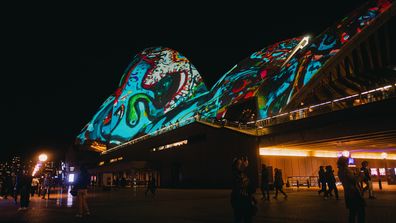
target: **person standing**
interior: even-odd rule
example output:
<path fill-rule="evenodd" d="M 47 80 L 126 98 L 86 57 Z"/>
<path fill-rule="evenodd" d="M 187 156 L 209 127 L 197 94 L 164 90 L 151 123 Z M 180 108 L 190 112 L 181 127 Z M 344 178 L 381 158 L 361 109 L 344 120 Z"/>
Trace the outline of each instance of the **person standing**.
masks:
<path fill-rule="evenodd" d="M 147 197 L 147 193 L 150 191 L 153 197 L 155 196 L 156 188 L 156 180 L 154 176 L 151 176 L 148 182 L 147 187 L 145 194 L 146 198 Z"/>
<path fill-rule="evenodd" d="M 327 190 L 326 187 L 326 182 L 325 171 L 323 166 L 320 166 L 320 168 L 318 174 L 318 181 L 321 186 L 321 188 L 318 192 L 319 195 L 323 192 L 325 195 Z"/>
<path fill-rule="evenodd" d="M 19 176 L 18 177 L 17 186 L 18 190 L 20 193 L 20 208 L 17 210 L 27 210 L 27 209 L 29 205 L 30 194 L 32 179 L 32 177 L 27 174 L 27 171 L 23 170 L 22 174 Z"/>
<path fill-rule="evenodd" d="M 346 208 L 349 209 L 349 223 L 353 223 L 356 222 L 356 217 L 358 223 L 365 223 L 365 202 L 360 190 L 359 189 L 358 184 L 360 180 L 361 176 L 354 174 L 348 167 L 348 158 L 342 156 L 337 160 L 338 172 L 338 176 L 343 185 Z"/>
<path fill-rule="evenodd" d="M 51 187 L 50 189 L 51 184 L 50 177 L 49 175 L 45 175 L 43 182 L 42 189 L 42 199 L 46 199 L 45 197 L 47 194 L 48 201 L 50 198 L 50 191 Z"/>
<path fill-rule="evenodd" d="M 247 174 L 246 175 L 246 170 L 248 166 L 248 160 L 246 156 L 241 156 L 243 157 L 233 159 L 232 169 L 233 181 L 231 195 L 231 205 L 234 211 L 234 223 L 252 223 L 253 217 L 257 212 L 257 208 L 256 206 L 257 202 L 252 194 L 255 192 L 254 186 L 251 182 Z"/>
<path fill-rule="evenodd" d="M 274 181 L 275 193 L 274 199 L 277 199 L 278 193 L 278 191 L 282 193 L 283 194 L 285 199 L 287 199 L 288 195 L 283 191 L 284 180 L 283 182 L 282 174 L 281 170 L 277 168 L 275 168 L 275 177 Z"/>
<path fill-rule="evenodd" d="M 265 164 L 262 164 L 261 181 L 262 199 L 263 200 L 269 200 L 269 172 Z"/>
<path fill-rule="evenodd" d="M 37 178 L 33 178 L 32 180 L 31 189 L 31 196 L 33 197 L 36 191 L 38 194 L 38 188 L 39 182 Z"/>
<path fill-rule="evenodd" d="M 338 190 L 336 186 L 336 180 L 334 174 L 334 170 L 333 170 L 331 165 L 327 165 L 329 166 L 326 166 L 326 170 L 325 175 L 326 181 L 328 185 L 328 191 L 325 192 L 325 198 L 328 198 L 330 194 L 330 197 L 333 190 L 334 191 L 336 199 L 338 200 L 339 198 L 338 194 Z"/>
<path fill-rule="evenodd" d="M 87 191 L 90 180 L 90 176 L 87 170 L 84 165 L 80 165 L 80 171 L 75 186 L 77 190 L 77 196 L 78 212 L 75 217 L 82 217 L 84 213 L 84 211 L 86 215 L 90 215 L 90 213 L 87 202 L 86 198 L 87 196 Z"/>
<path fill-rule="evenodd" d="M 367 189 L 369 192 L 369 199 L 375 199 L 375 196 L 373 194 L 373 188 L 372 184 L 371 175 L 369 169 L 367 168 L 368 164 L 368 161 L 364 161 L 360 164 L 362 165 L 361 170 L 362 174 L 363 172 L 363 176 L 362 185 L 363 189 L 362 193 L 364 194 L 364 193 Z M 367 186 L 363 187 L 363 183 L 367 184 L 365 185 Z"/>
<path fill-rule="evenodd" d="M 6 198 L 10 195 L 12 195 L 13 187 L 14 189 L 11 176 L 7 175 L 4 180 L 3 184 L 4 190 L 4 199 L 8 199 Z"/>

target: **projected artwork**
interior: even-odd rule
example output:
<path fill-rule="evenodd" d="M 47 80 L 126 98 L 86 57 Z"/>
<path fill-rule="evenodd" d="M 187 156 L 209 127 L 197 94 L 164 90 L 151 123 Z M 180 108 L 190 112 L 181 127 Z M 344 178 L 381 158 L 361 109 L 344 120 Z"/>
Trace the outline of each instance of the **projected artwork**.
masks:
<path fill-rule="evenodd" d="M 193 65 L 187 59 L 177 52 L 168 48 L 149 48 L 137 55 L 135 57 L 126 69 L 115 93 L 100 107 L 99 111 L 94 117 L 86 126 L 78 138 L 83 142 L 86 140 L 98 140 L 116 145 L 140 135 L 148 134 L 166 126 L 194 115 L 199 103 L 192 100 L 201 96 L 208 92 L 204 84 L 200 75 Z M 175 109 L 183 104 L 182 109 Z"/>
<path fill-rule="evenodd" d="M 149 48 L 135 56 L 132 61 L 126 69 L 116 90 L 102 105 L 92 119 L 84 128 L 78 136 L 80 143 L 100 142 L 109 146 L 118 145 L 143 135 L 150 135 L 163 128 L 176 123 L 180 123 L 199 113 L 201 117 L 223 119 L 231 106 L 253 99 L 255 100 L 257 107 L 256 113 L 260 119 L 279 114 L 282 110 L 293 98 L 299 92 L 314 79 L 322 67 L 331 61 L 338 52 L 352 39 L 360 33 L 368 26 L 383 12 L 391 6 L 391 1 L 380 0 L 369 2 L 324 31 L 319 35 L 310 39 L 309 43 L 301 45 L 307 37 L 297 37 L 276 43 L 254 53 L 236 65 L 219 79 L 209 92 L 196 68 L 184 57 L 180 53 L 168 48 Z"/>
<path fill-rule="evenodd" d="M 390 7 L 390 1 L 371 1 L 363 7 L 347 16 L 333 26 L 329 27 L 326 31 L 314 38 L 307 47 L 296 53 L 286 65 L 282 67 L 278 74 L 267 80 L 260 88 L 258 96 L 258 106 L 259 118 L 265 118 L 279 113 L 285 105 L 287 105 L 291 98 L 315 77 L 321 67 L 323 67 L 333 56 L 337 54 L 344 45 L 351 39 L 362 31 L 366 27 L 382 12 Z"/>
<path fill-rule="evenodd" d="M 202 116 L 211 117 L 222 118 L 226 112 L 228 107 L 233 104 L 239 103 L 252 97 L 256 96 L 256 93 L 259 87 L 269 79 L 275 76 L 280 65 L 285 61 L 289 54 L 299 42 L 301 38 L 295 38 L 277 43 L 272 45 L 252 54 L 249 58 L 247 58 L 236 65 L 221 78 L 214 86 L 211 90 L 211 97 L 210 99 L 201 110 Z"/>

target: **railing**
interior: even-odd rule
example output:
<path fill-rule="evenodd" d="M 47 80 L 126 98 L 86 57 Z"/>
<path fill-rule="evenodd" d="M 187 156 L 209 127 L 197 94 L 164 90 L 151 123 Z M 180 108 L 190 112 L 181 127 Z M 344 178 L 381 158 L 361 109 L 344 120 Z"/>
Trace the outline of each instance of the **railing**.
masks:
<path fill-rule="evenodd" d="M 175 123 L 160 129 L 154 132 L 137 138 L 102 152 L 102 154 L 105 154 L 139 142 L 175 129 L 182 126 L 198 121 L 202 121 L 221 126 L 231 127 L 251 131 L 255 135 L 263 135 L 262 129 L 274 125 L 284 123 L 290 121 L 297 120 L 317 115 L 339 110 L 386 99 L 392 97 L 396 97 L 396 84 L 393 84 L 367 91 L 357 94 L 345 97 L 298 109 L 290 112 L 286 112 L 263 119 L 249 122 L 246 123 L 230 121 L 225 119 L 220 120 L 209 117 L 203 117 L 199 114 L 184 120 Z"/>
<path fill-rule="evenodd" d="M 387 99 L 392 97 L 396 97 L 396 84 L 393 84 L 374 89 L 357 94 L 352 95 L 313 105 L 302 108 L 292 111 L 283 113 L 259 120 L 244 123 L 235 121 L 222 120 L 218 120 L 214 118 L 210 118 L 204 117 L 200 119 L 200 120 L 223 126 L 229 127 L 238 128 L 242 130 L 249 130 L 256 135 L 263 135 L 262 129 L 270 126 L 314 116 L 321 114 L 328 113 L 334 111 L 340 110 Z"/>
<path fill-rule="evenodd" d="M 352 107 L 369 103 L 386 99 L 396 96 L 396 84 L 392 85 L 387 85 L 383 87 L 378 88 L 363 92 L 359 94 L 356 94 L 317 104 L 298 109 L 290 112 L 283 113 L 253 122 L 248 122 L 247 125 L 254 124 L 258 129 L 266 127 L 277 124 L 283 123 L 289 121 L 301 119 L 317 115 Z"/>
<path fill-rule="evenodd" d="M 319 187 L 318 176 L 289 176 L 288 178 L 287 176 L 286 186 L 289 187 L 295 187 L 299 188 L 300 187 L 308 187 L 306 188 L 315 187 Z M 337 185 L 341 184 L 339 180 L 338 176 L 335 176 L 336 181 L 336 185 Z"/>

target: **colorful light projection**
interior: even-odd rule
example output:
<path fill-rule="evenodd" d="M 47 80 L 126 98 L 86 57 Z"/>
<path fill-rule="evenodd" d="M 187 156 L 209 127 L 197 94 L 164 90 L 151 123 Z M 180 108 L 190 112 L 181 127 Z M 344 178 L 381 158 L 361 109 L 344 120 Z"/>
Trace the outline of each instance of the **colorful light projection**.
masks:
<path fill-rule="evenodd" d="M 224 117 L 228 107 L 234 104 L 242 102 L 250 98 L 255 96 L 257 91 L 261 85 L 265 84 L 266 80 L 272 78 L 276 75 L 279 68 L 293 50 L 300 42 L 301 38 L 292 38 L 272 45 L 254 53 L 248 58 L 245 59 L 236 65 L 229 71 L 215 84 L 211 90 L 211 98 L 201 109 L 201 113 L 203 117 L 208 117 L 220 119 Z"/>
<path fill-rule="evenodd" d="M 272 45 L 254 53 L 248 58 L 237 64 L 218 81 L 208 93 L 199 73 L 187 59 L 177 52 L 168 48 L 149 48 L 136 56 L 126 70 L 115 93 L 106 100 L 92 119 L 84 128 L 78 137 L 79 142 L 90 144 L 96 140 L 111 145 L 118 145 L 143 135 L 149 135 L 163 128 L 190 118 L 198 112 L 203 117 L 222 119 L 230 106 L 247 100 L 257 96 L 258 118 L 263 119 L 278 114 L 292 99 L 299 92 L 313 79 L 320 69 L 336 55 L 348 41 L 352 39 L 368 26 L 383 12 L 390 8 L 392 1 L 382 0 L 369 2 L 320 34 L 309 43 L 304 42 L 304 47 L 301 47 L 303 41 L 308 39 L 299 37 L 286 40 Z M 97 150 L 103 150 L 102 146 Z"/>
<path fill-rule="evenodd" d="M 293 56 L 285 66 L 283 66 L 279 73 L 266 81 L 260 88 L 258 96 L 259 118 L 266 118 L 270 116 L 275 115 L 282 111 L 282 108 L 289 103 L 293 96 L 311 81 L 322 67 L 327 63 L 340 51 L 345 44 L 356 36 L 377 18 L 379 14 L 387 10 L 391 5 L 391 1 L 381 0 L 376 1 L 370 1 L 363 6 L 324 31 L 324 32 L 312 40 L 310 44 Z"/>
<path fill-rule="evenodd" d="M 140 135 L 149 134 L 159 129 L 188 118 L 194 116 L 198 107 L 205 101 L 202 97 L 207 93 L 207 89 L 202 80 L 201 76 L 192 64 L 187 59 L 177 52 L 168 48 L 149 48 L 135 56 L 133 60 L 126 69 L 117 89 L 116 92 L 105 101 L 93 118 L 84 128 L 78 138 L 81 143 L 96 141 L 106 142 L 111 145 L 117 145 L 129 140 Z"/>

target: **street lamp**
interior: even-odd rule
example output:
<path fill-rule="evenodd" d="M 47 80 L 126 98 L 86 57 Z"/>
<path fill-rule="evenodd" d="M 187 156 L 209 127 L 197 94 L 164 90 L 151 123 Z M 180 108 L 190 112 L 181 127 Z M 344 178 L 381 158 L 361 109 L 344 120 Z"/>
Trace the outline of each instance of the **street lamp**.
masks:
<path fill-rule="evenodd" d="M 47 160 L 48 156 L 46 154 L 42 154 L 40 155 L 39 156 L 39 161 L 44 162 Z"/>

